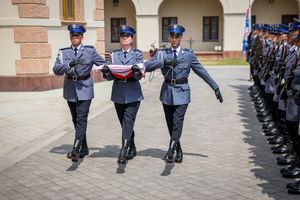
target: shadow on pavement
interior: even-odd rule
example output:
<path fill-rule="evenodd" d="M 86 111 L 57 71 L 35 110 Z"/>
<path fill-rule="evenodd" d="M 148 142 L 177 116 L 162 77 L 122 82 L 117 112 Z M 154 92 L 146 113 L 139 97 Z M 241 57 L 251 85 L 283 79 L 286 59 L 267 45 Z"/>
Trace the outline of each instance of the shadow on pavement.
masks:
<path fill-rule="evenodd" d="M 78 162 L 72 162 L 72 165 L 65 171 L 73 171 L 77 170 L 79 166 L 83 160 L 84 159 L 79 159 Z"/>
<path fill-rule="evenodd" d="M 116 171 L 117 174 L 121 174 L 125 173 L 125 171 L 126 165 L 122 164 L 118 164 L 118 167 Z"/>
<path fill-rule="evenodd" d="M 236 90 L 239 95 L 238 101 L 239 107 L 239 112 L 238 114 L 240 117 L 246 130 L 242 133 L 247 137 L 244 138 L 244 142 L 250 145 L 249 152 L 253 155 L 248 158 L 256 165 L 250 170 L 255 176 L 258 179 L 262 180 L 263 183 L 257 185 L 262 188 L 262 193 L 268 195 L 268 196 L 277 200 L 286 200 L 299 199 L 299 196 L 289 195 L 285 188 L 287 183 L 296 181 L 292 179 L 285 179 L 281 177 L 280 170 L 279 166 L 275 162 L 276 156 L 272 154 L 271 147 L 267 142 L 267 137 L 262 134 L 261 125 L 256 116 L 256 112 L 253 107 L 247 84 L 238 86 L 231 86 Z"/>
<path fill-rule="evenodd" d="M 118 158 L 119 153 L 121 149 L 118 145 L 107 145 L 103 148 L 93 147 L 89 147 L 90 152 L 91 151 L 96 151 L 89 155 L 88 157 L 93 158 L 103 157 L 114 158 Z M 166 152 L 166 151 L 160 149 L 154 148 L 150 148 L 145 150 L 139 151 L 137 152 L 137 156 L 142 156 L 149 157 L 158 158 L 162 160 Z M 66 154 L 72 149 L 72 145 L 65 144 L 61 145 L 62 146 L 52 148 L 50 151 L 51 153 L 62 154 Z M 168 176 L 172 173 L 171 172 L 175 165 L 174 163 L 166 163 L 165 161 L 165 167 L 162 173 L 161 172 L 161 176 Z M 73 162 L 72 165 L 65 171 L 73 171 L 77 170 L 83 159 L 79 159 L 79 161 L 77 162 Z M 126 165 L 123 165 L 119 164 L 116 171 L 117 174 L 121 174 L 125 173 L 125 171 Z M 183 155 L 186 156 L 192 156 L 207 157 L 209 156 L 197 153 L 185 153 L 184 151 Z"/>
<path fill-rule="evenodd" d="M 171 172 L 175 165 L 174 163 L 169 163 L 165 162 L 165 167 L 162 173 L 161 172 L 161 176 L 168 176 L 172 173 Z"/>

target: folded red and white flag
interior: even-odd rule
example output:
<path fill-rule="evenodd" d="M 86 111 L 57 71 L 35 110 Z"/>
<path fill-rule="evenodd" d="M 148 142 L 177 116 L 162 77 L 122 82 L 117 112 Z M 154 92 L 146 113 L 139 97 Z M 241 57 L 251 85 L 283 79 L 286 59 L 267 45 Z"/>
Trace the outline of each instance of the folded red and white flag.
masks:
<path fill-rule="evenodd" d="M 112 74 L 115 78 L 127 78 L 131 77 L 133 73 L 131 69 L 132 65 L 107 65 L 110 70 Z M 135 64 L 138 66 L 143 78 L 145 75 L 145 67 L 144 63 Z M 101 70 L 104 65 L 99 65 L 101 66 L 96 66 L 96 70 Z"/>

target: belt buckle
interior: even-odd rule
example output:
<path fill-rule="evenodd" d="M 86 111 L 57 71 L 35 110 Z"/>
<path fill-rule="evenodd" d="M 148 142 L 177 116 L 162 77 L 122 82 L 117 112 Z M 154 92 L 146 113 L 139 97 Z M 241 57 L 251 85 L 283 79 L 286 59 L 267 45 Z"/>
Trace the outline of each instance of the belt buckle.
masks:
<path fill-rule="evenodd" d="M 127 82 L 127 78 L 122 78 L 122 82 Z"/>
<path fill-rule="evenodd" d="M 76 76 L 72 76 L 72 80 L 75 81 L 79 80 L 78 79 L 78 77 Z"/>
<path fill-rule="evenodd" d="M 174 85 L 176 84 L 176 79 L 171 79 L 171 84 Z"/>

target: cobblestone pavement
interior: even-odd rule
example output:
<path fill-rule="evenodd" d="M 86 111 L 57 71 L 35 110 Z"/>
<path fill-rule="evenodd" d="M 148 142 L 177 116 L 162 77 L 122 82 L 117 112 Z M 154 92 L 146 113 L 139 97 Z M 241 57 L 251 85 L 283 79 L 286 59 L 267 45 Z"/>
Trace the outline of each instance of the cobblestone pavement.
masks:
<path fill-rule="evenodd" d="M 189 78 L 192 92 L 192 101 L 187 111 L 182 138 L 181 140 L 184 153 L 183 164 L 166 164 L 162 159 L 168 147 L 169 138 L 161 104 L 158 99 L 162 78 L 157 72 L 151 82 L 146 81 L 143 85 L 145 100 L 142 101 L 135 125 L 136 139 L 138 155 L 125 166 L 118 166 L 117 162 L 121 141 L 121 130 L 112 102 L 102 113 L 91 116 L 88 125 L 88 141 L 90 149 L 90 155 L 77 163 L 70 162 L 66 157 L 66 153 L 71 149 L 74 135 L 71 125 L 66 125 L 48 132 L 48 134 L 65 131 L 54 141 L 33 153 L 19 162 L 4 169 L 0 173 L 0 199 L 32 199 L 36 200 L 51 199 L 126 199 L 130 200 L 139 199 L 161 199 L 240 200 L 248 199 L 263 200 L 271 199 L 284 200 L 299 199 L 299 196 L 288 195 L 284 185 L 295 180 L 282 178 L 279 171 L 280 167 L 275 164 L 276 156 L 272 154 L 266 138 L 262 133 L 251 102 L 248 91 L 249 81 L 249 69 L 245 67 L 212 67 L 207 70 L 220 85 L 224 100 L 223 105 L 217 101 L 213 92 L 201 79 L 194 75 Z M 61 118 L 61 113 L 57 112 L 57 118 Z M 92 109 L 103 109 L 99 106 Z"/>

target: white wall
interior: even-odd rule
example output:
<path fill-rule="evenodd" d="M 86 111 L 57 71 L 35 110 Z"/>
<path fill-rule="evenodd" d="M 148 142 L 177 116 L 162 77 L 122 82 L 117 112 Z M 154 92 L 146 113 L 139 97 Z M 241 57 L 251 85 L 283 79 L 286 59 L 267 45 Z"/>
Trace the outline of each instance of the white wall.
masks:
<path fill-rule="evenodd" d="M 184 1 L 180 0 L 165 0 L 161 5 L 159 11 L 159 37 L 161 41 L 162 35 L 161 31 L 162 27 L 161 23 L 162 21 L 162 17 L 177 17 L 178 21 L 178 24 L 185 26 L 186 31 L 184 34 L 184 41 L 182 42 L 182 46 L 187 48 L 191 47 L 188 41 L 190 38 L 194 41 L 192 45 L 192 48 L 197 51 L 213 51 L 215 45 L 222 45 L 223 41 L 223 10 L 222 6 L 218 0 L 188 0 Z M 219 42 L 203 42 L 203 16 L 219 16 Z"/>
<path fill-rule="evenodd" d="M 11 0 L 1 0 L 0 13 L 0 18 L 19 18 L 18 12 L 18 8 L 17 5 L 12 5 Z"/>
<path fill-rule="evenodd" d="M 60 3 L 61 1 L 46 0 L 48 1 L 46 3 L 49 7 L 49 18 L 52 19 L 60 20 Z"/>
<path fill-rule="evenodd" d="M 241 51 L 242 49 L 242 44 L 243 34 L 244 30 L 245 22 L 244 14 L 226 14 L 224 17 L 224 46 L 223 50 L 226 51 Z"/>
<path fill-rule="evenodd" d="M 265 0 L 255 0 L 253 4 L 252 5 L 252 15 L 256 15 L 256 23 L 267 23 L 272 24 L 277 23 L 281 23 L 281 16 L 284 15 L 289 15 L 293 14 L 297 15 L 298 13 L 298 5 L 297 0 L 274 0 L 274 3 L 269 3 L 269 1 Z"/>
<path fill-rule="evenodd" d="M 115 8 L 112 4 L 112 0 L 104 0 L 105 16 L 105 47 L 106 51 L 111 51 L 120 48 L 120 47 L 119 43 L 111 43 L 111 24 L 110 22 L 111 18 L 118 17 L 126 18 L 126 24 L 132 26 L 135 30 L 136 28 L 135 8 L 131 0 L 119 0 L 119 6 Z M 134 42 L 133 45 L 136 46 L 136 42 Z"/>
<path fill-rule="evenodd" d="M 1 38 L 0 53 L 1 51 L 0 58 L 1 63 L 0 66 L 0 75 L 14 75 L 16 74 L 15 61 L 16 59 L 20 59 L 20 46 L 19 44 L 15 44 L 14 39 L 14 33 L 13 28 L 7 28 L 1 27 L 0 30 L 0 40 Z"/>

